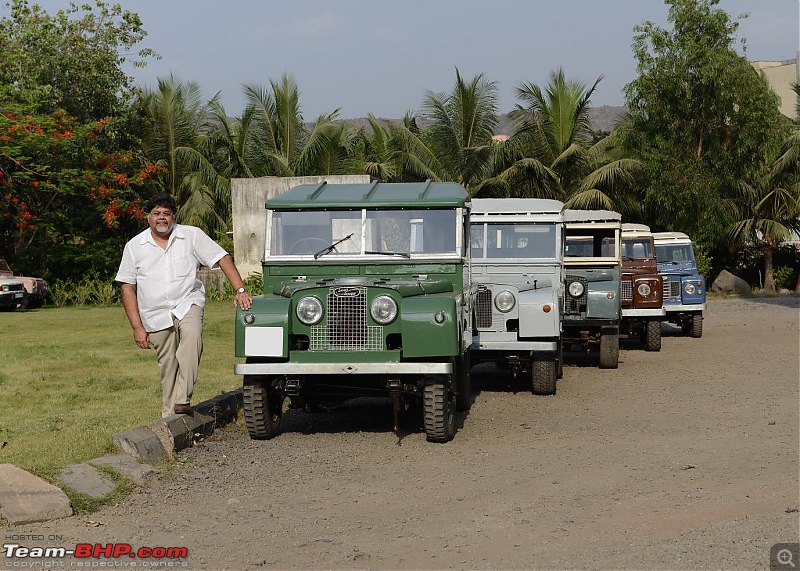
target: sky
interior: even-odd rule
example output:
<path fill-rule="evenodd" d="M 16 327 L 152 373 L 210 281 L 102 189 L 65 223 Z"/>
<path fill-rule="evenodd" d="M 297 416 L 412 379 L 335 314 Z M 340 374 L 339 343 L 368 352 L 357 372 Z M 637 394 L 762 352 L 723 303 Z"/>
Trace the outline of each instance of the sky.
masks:
<path fill-rule="evenodd" d="M 427 91 L 449 93 L 456 83 L 456 68 L 467 81 L 480 74 L 498 85 L 498 110 L 505 114 L 516 105 L 515 88 L 522 83 L 547 84 L 551 72 L 561 67 L 568 78 L 578 80 L 588 87 L 603 76 L 591 100 L 592 106 L 624 105 L 623 88 L 636 77 L 636 64 L 631 47 L 635 26 L 649 20 L 669 30 L 667 5 L 657 0 L 373 0 L 115 0 L 126 9 L 138 14 L 148 35 L 138 47 L 152 48 L 163 57 L 141 69 L 128 69 L 138 84 L 154 88 L 159 78 L 173 76 L 198 83 L 206 99 L 218 94 L 229 116 L 239 116 L 245 106 L 242 84 L 265 86 L 289 73 L 299 87 L 301 111 L 307 122 L 339 108 L 339 118 L 376 117 L 401 118 L 407 111 L 420 111 Z M 748 60 L 794 60 L 800 47 L 799 0 L 720 0 L 718 6 L 735 18 L 746 11 L 750 16 L 742 22 L 736 37 L 746 39 Z M 70 4 L 67 0 L 31 0 L 52 14 Z M 0 16 L 8 17 L 8 9 L 2 6 Z"/>

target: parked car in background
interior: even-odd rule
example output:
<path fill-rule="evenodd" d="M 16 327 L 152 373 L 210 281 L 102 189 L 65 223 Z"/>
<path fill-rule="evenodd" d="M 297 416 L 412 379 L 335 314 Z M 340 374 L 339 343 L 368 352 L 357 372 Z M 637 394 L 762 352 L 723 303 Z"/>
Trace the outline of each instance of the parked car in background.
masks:
<path fill-rule="evenodd" d="M 648 351 L 659 351 L 661 347 L 661 322 L 666 319 L 666 312 L 663 307 L 663 280 L 658 271 L 653 234 L 647 225 L 625 223 L 622 227 L 622 272 L 620 293 L 622 310 L 621 331 L 629 337 L 639 337 Z"/>
<path fill-rule="evenodd" d="M 678 232 L 653 233 L 659 272 L 663 276 L 664 302 L 668 322 L 679 325 L 683 333 L 695 338 L 702 337 L 704 313 L 706 306 L 706 289 L 705 278 L 698 272 L 691 239 L 688 235 Z"/>
<path fill-rule="evenodd" d="M 564 214 L 564 225 L 565 239 L 564 262 L 565 270 L 563 332 L 564 344 L 578 345 L 584 352 L 599 346 L 599 368 L 614 369 L 618 367 L 619 355 L 619 332 L 621 312 L 620 297 L 621 262 L 620 256 L 621 214 L 605 210 L 579 210 L 565 209 Z"/>
<path fill-rule="evenodd" d="M 13 311 L 21 304 L 25 295 L 25 291 L 23 282 L 14 278 L 4 277 L 0 277 L 0 310 L 5 311 Z"/>
<path fill-rule="evenodd" d="M 17 301 L 16 308 L 23 309 L 33 309 L 42 307 L 49 297 L 49 289 L 45 280 L 37 277 L 15 276 L 8 264 L 4 259 L 0 259 L 0 278 L 12 278 L 23 283 L 24 294 Z"/>
<path fill-rule="evenodd" d="M 469 193 L 456 183 L 375 183 L 369 184 L 339 184 L 301 185 L 266 201 L 266 239 L 263 263 L 264 295 L 256 295 L 249 311 L 238 310 L 235 325 L 235 352 L 246 361 L 235 366 L 234 372 L 243 376 L 244 421 L 252 439 L 271 438 L 279 433 L 284 400 L 288 398 L 293 409 L 327 410 L 351 399 L 368 396 L 389 396 L 393 403 L 395 430 L 405 411 L 420 411 L 428 442 L 449 442 L 456 432 L 456 410 L 470 408 L 469 346 L 472 339 L 469 259 Z"/>
<path fill-rule="evenodd" d="M 563 204 L 557 200 L 505 198 L 501 199 L 472 199 L 471 224 L 471 272 L 475 286 L 473 338 L 471 358 L 473 363 L 492 362 L 510 369 L 514 377 L 524 371 L 530 376 L 531 390 L 536 395 L 556 394 L 556 382 L 562 363 L 561 324 L 563 287 Z"/>

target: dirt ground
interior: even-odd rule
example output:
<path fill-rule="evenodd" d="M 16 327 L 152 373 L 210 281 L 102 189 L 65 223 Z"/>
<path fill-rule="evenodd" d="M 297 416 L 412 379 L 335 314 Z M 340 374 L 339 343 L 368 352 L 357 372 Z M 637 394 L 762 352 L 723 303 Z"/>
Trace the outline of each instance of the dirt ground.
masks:
<path fill-rule="evenodd" d="M 485 364 L 473 369 L 477 396 L 453 442 L 444 445 L 428 444 L 421 430 L 398 439 L 392 432 L 391 404 L 385 399 L 363 400 L 330 414 L 286 413 L 280 437 L 266 442 L 250 441 L 241 425 L 232 425 L 179 457 L 179 469 L 136 491 L 122 503 L 91 514 L 43 524 L 2 528 L 3 534 L 61 535 L 61 544 L 127 542 L 135 546 L 187 546 L 190 569 L 769 569 L 769 549 L 776 542 L 799 541 L 800 478 L 799 474 L 800 340 L 798 298 L 711 300 L 701 340 L 680 336 L 678 329 L 665 324 L 661 353 L 649 353 L 623 342 L 619 370 L 600 370 L 584 355 L 569 353 L 557 396 L 535 398 L 506 372 Z M 142 559 L 117 562 L 142 567 Z"/>

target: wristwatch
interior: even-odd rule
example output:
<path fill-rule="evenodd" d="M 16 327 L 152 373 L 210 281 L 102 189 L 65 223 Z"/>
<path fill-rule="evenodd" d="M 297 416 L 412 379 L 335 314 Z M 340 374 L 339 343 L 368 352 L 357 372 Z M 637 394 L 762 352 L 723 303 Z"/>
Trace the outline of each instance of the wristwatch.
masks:
<path fill-rule="evenodd" d="M 244 293 L 248 292 L 247 291 L 247 289 L 243 287 L 239 288 L 236 291 L 237 294 Z"/>

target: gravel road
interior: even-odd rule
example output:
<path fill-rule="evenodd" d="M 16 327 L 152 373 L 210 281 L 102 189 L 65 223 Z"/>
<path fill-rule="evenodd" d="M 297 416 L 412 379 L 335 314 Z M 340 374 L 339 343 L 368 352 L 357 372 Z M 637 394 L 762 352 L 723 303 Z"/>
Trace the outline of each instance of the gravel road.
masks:
<path fill-rule="evenodd" d="M 569 353 L 556 396 L 535 398 L 506 372 L 485 364 L 473 369 L 477 395 L 453 442 L 444 445 L 428 444 L 421 430 L 399 438 L 393 434 L 389 400 L 362 400 L 330 414 L 308 414 L 291 411 L 284 416 L 283 434 L 269 442 L 250 441 L 240 423 L 230 426 L 194 448 L 182 452 L 174 468 L 120 503 L 91 514 L 35 525 L 2 528 L 5 534 L 61 535 L 65 544 L 126 542 L 139 546 L 187 546 L 189 559 L 172 563 L 195 569 L 769 569 L 769 549 L 775 542 L 800 541 L 799 423 L 800 341 L 798 298 L 711 300 L 701 340 L 680 336 L 678 329 L 665 324 L 661 353 L 650 353 L 623 342 L 619 370 L 599 370 L 585 355 Z M 142 559 L 123 562 L 142 566 Z"/>

